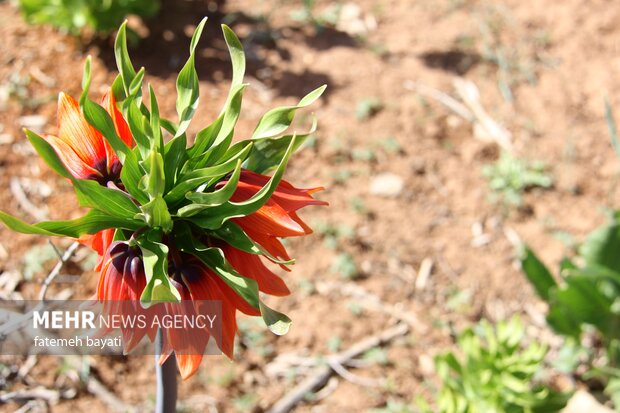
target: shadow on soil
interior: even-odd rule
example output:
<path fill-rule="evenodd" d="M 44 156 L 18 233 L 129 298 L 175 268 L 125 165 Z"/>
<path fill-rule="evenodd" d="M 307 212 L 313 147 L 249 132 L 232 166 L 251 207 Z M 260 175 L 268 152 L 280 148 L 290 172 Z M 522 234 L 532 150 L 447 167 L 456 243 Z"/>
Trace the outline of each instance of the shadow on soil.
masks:
<path fill-rule="evenodd" d="M 278 39 L 282 37 L 282 30 L 278 31 L 271 28 L 267 20 L 255 18 L 243 13 L 225 10 L 225 0 L 211 1 L 187 0 L 182 1 L 164 0 L 160 12 L 157 16 L 144 21 L 144 31 L 147 35 L 129 50 L 133 64 L 138 68 L 144 66 L 148 74 L 162 78 L 174 78 L 183 66 L 189 53 L 189 45 L 194 27 L 204 16 L 208 16 L 209 20 L 204 29 L 196 59 L 196 66 L 200 79 L 214 82 L 232 78 L 230 60 L 220 27 L 221 23 L 226 23 L 239 33 L 243 33 L 242 39 L 246 54 L 247 64 L 246 74 L 261 81 L 279 96 L 291 96 L 300 97 L 323 84 L 328 84 L 331 91 L 336 88 L 327 74 L 315 71 L 307 68 L 300 72 L 295 72 L 281 69 L 275 64 L 271 64 L 266 61 L 265 56 L 276 54 L 275 61 L 289 61 L 291 57 L 290 52 L 279 45 Z M 345 33 L 329 28 L 322 28 L 316 32 L 300 27 L 288 27 L 288 36 L 299 40 L 315 50 L 324 50 L 334 47 L 357 47 L 357 41 Z M 112 70 L 116 70 L 113 46 L 113 39 L 99 40 L 87 46 L 98 48 L 101 60 Z"/>
<path fill-rule="evenodd" d="M 457 50 L 437 51 L 433 50 L 424 53 L 419 56 L 422 61 L 427 67 L 441 70 L 462 76 L 481 62 L 481 58 L 478 54 Z"/>

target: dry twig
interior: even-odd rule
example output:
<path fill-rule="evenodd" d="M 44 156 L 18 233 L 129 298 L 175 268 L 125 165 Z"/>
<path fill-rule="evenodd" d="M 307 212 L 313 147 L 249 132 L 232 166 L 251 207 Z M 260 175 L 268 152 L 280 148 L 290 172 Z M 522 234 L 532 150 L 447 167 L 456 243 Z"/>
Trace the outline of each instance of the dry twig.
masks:
<path fill-rule="evenodd" d="M 0 402 L 5 403 L 12 400 L 22 400 L 39 399 L 46 400 L 47 402 L 52 404 L 57 403 L 61 396 L 60 392 L 56 390 L 53 390 L 42 387 L 36 387 L 38 388 L 19 390 L 3 394 L 0 395 Z"/>
<path fill-rule="evenodd" d="M 48 218 L 47 213 L 44 209 L 38 207 L 31 202 L 28 198 L 18 178 L 13 177 L 10 181 L 10 189 L 12 193 L 16 200 L 25 212 L 26 212 L 34 218 L 39 221 L 45 220 Z"/>
<path fill-rule="evenodd" d="M 33 311 L 38 311 L 44 308 L 47 290 L 54 279 L 57 276 L 64 265 L 71 257 L 79 246 L 79 243 L 75 242 L 69 246 L 61 258 L 48 275 L 43 282 L 39 297 L 40 302 L 32 310 L 18 316 L 5 323 L 0 326 L 0 341 L 4 340 L 7 336 L 20 328 L 27 323 L 33 316 Z"/>
<path fill-rule="evenodd" d="M 326 385 L 332 375 L 335 371 L 333 367 L 335 362 L 341 366 L 357 356 L 371 349 L 385 344 L 396 338 L 405 335 L 409 330 L 409 325 L 402 323 L 384 331 L 378 335 L 369 337 L 355 344 L 350 348 L 331 357 L 331 361 L 326 365 L 315 368 L 314 374 L 309 376 L 300 383 L 277 402 L 273 406 L 267 413 L 286 413 L 290 411 L 310 393 Z"/>
<path fill-rule="evenodd" d="M 132 412 L 138 412 L 137 408 L 126 403 L 120 399 L 110 391 L 99 381 L 93 377 L 89 377 L 86 382 L 86 387 L 89 392 L 97 397 L 110 407 L 112 411 L 121 413 Z"/>
<path fill-rule="evenodd" d="M 79 242 L 73 242 L 62 255 L 57 263 L 42 283 L 42 287 L 39 296 L 40 301 L 45 301 L 47 291 L 49 287 L 53 280 L 57 277 L 65 263 L 71 258 L 79 246 Z"/>
<path fill-rule="evenodd" d="M 433 99 L 442 104 L 459 116 L 470 122 L 483 130 L 485 137 L 495 142 L 504 149 L 508 150 L 512 150 L 512 137 L 511 133 L 493 119 L 485 110 L 480 102 L 480 95 L 477 86 L 471 81 L 461 78 L 455 78 L 453 84 L 461 102 L 446 93 L 431 87 L 411 81 L 405 81 L 404 88 Z"/>

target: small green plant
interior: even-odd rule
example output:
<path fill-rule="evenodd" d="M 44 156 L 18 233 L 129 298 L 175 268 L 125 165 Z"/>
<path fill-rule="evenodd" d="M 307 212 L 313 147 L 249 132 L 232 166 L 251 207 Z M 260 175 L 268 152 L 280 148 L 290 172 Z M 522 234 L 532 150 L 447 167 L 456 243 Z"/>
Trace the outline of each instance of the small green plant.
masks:
<path fill-rule="evenodd" d="M 562 259 L 559 270 L 561 282 L 556 281 L 551 272 L 528 247 L 524 247 L 521 253 L 521 262 L 524 273 L 541 299 L 548 303 L 547 324 L 558 334 L 577 344 L 582 342 L 583 334 L 594 334 L 595 339 L 590 341 L 601 344 L 595 348 L 581 353 L 587 357 L 588 373 L 584 379 L 595 377 L 607 387 L 606 392 L 613 401 L 620 400 L 620 390 L 617 385 L 620 375 L 620 310 L 620 254 L 620 212 L 616 212 L 611 222 L 593 231 L 579 247 L 575 257 Z"/>
<path fill-rule="evenodd" d="M 364 98 L 357 103 L 356 110 L 356 117 L 360 120 L 364 120 L 368 119 L 372 117 L 378 113 L 384 108 L 384 104 L 379 99 L 375 98 Z"/>
<path fill-rule="evenodd" d="M 332 336 L 328 339 L 326 344 L 329 351 L 333 353 L 337 352 L 341 349 L 342 345 L 342 338 L 339 336 L 335 335 L 333 336 Z"/>
<path fill-rule="evenodd" d="M 319 15 L 315 11 L 315 0 L 301 0 L 302 8 L 291 12 L 291 18 L 296 21 L 314 24 L 319 30 L 327 26 L 334 26 L 337 22 L 339 18 L 341 6 L 340 4 L 332 5 Z"/>
<path fill-rule="evenodd" d="M 426 412 L 437 411 L 444 413 L 463 413 L 544 412 L 549 413 L 561 410 L 569 399 L 567 394 L 557 392 L 537 381 L 547 350 L 542 344 L 533 343 L 526 347 L 520 345 L 524 339 L 524 327 L 519 318 L 515 317 L 509 321 L 498 323 L 495 327 L 485 320 L 473 328 L 467 329 L 459 334 L 457 341 L 461 356 L 449 351 L 436 357 L 435 362 L 437 372 L 442 382 L 437 401 L 437 409 L 433 410 L 419 401 L 421 409 Z"/>
<path fill-rule="evenodd" d="M 518 158 L 508 152 L 504 151 L 496 163 L 489 165 L 483 166 L 483 174 L 489 182 L 489 185 L 494 194 L 493 199 L 500 199 L 506 206 L 519 206 L 522 202 L 522 195 L 524 191 L 530 188 L 535 187 L 550 188 L 553 184 L 553 179 L 545 170 L 545 166 L 540 162 L 529 162 Z"/>
<path fill-rule="evenodd" d="M 128 15 L 133 14 L 146 17 L 154 15 L 159 9 L 160 4 L 159 0 L 108 0 L 104 1 L 96 0 L 18 0 L 19 6 L 24 16 L 29 23 L 38 24 L 49 24 L 78 36 L 86 26 L 97 32 L 108 33 L 117 28 Z"/>
<path fill-rule="evenodd" d="M 350 280 L 358 278 L 360 274 L 356 264 L 355 260 L 351 254 L 347 252 L 343 252 L 334 257 L 331 267 L 331 272 L 339 274 L 343 278 Z"/>
<path fill-rule="evenodd" d="M 604 393 L 616 407 L 620 408 L 620 315 L 620 230 L 620 210 L 611 212 L 609 222 L 591 232 L 579 246 L 571 240 L 570 256 L 563 258 L 559 265 L 558 276 L 554 277 L 550 271 L 528 246 L 521 247 L 520 256 L 522 270 L 540 298 L 548 304 L 547 323 L 554 332 L 564 337 L 566 342 L 557 360 L 561 366 L 561 370 L 569 372 L 597 387 L 605 386 Z M 611 107 L 606 100 L 605 105 L 606 120 L 613 148 L 620 157 L 620 145 L 616 126 Z M 586 373 L 580 375 L 576 374 L 578 365 L 585 365 Z M 585 344 L 584 336 L 588 336 L 590 345 Z"/>
<path fill-rule="evenodd" d="M 402 147 L 396 138 L 392 136 L 390 136 L 383 139 L 379 140 L 379 146 L 387 152 L 390 153 L 396 153 L 402 150 Z"/>
<path fill-rule="evenodd" d="M 43 272 L 45 264 L 51 260 L 56 259 L 57 255 L 52 245 L 48 244 L 34 246 L 27 251 L 23 258 L 24 267 L 23 268 L 23 275 L 26 280 L 31 280 L 35 274 Z"/>
<path fill-rule="evenodd" d="M 376 347 L 370 350 L 369 350 L 363 354 L 362 358 L 366 361 L 371 363 L 380 365 L 384 366 L 389 364 L 389 359 L 387 353 L 384 348 Z"/>
<path fill-rule="evenodd" d="M 258 403 L 258 396 L 253 393 L 248 393 L 237 397 L 233 400 L 233 404 L 235 412 L 247 412 L 252 411 L 254 406 Z"/>
<path fill-rule="evenodd" d="M 324 240 L 325 246 L 331 249 L 336 249 L 344 241 L 355 238 L 355 228 L 346 224 L 335 224 L 323 221 L 317 221 L 313 224 L 316 226 L 316 232 L 322 236 Z"/>

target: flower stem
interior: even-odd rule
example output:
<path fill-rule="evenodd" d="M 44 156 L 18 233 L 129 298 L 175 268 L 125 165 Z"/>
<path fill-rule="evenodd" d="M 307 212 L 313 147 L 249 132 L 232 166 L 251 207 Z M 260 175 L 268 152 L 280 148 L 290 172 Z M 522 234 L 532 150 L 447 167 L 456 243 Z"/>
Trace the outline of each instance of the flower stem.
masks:
<path fill-rule="evenodd" d="M 176 413 L 177 387 L 177 379 L 176 358 L 173 352 L 161 366 L 159 362 L 160 355 L 163 349 L 163 336 L 161 330 L 158 330 L 156 340 L 156 350 L 155 361 L 157 380 L 156 405 L 155 413 Z"/>

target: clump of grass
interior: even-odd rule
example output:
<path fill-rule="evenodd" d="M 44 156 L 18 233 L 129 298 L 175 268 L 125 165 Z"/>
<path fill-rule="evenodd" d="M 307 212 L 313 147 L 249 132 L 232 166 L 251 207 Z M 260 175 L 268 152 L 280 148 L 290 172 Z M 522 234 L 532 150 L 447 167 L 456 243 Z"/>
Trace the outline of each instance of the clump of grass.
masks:
<path fill-rule="evenodd" d="M 377 98 L 364 98 L 359 101 L 356 107 L 356 117 L 360 120 L 364 120 L 368 119 L 372 117 L 381 111 L 384 107 L 383 102 Z"/>
<path fill-rule="evenodd" d="M 545 166 L 542 162 L 536 161 L 529 161 L 518 158 L 508 152 L 504 151 L 495 163 L 483 167 L 483 174 L 486 178 L 493 193 L 492 197 L 494 201 L 501 200 L 506 206 L 520 206 L 522 203 L 522 195 L 528 189 L 535 187 L 550 188 L 553 184 L 553 180 L 550 174 L 546 170 Z"/>
<path fill-rule="evenodd" d="M 359 277 L 360 273 L 354 258 L 350 253 L 344 252 L 339 254 L 333 259 L 331 267 L 331 272 L 338 274 L 344 279 L 353 280 Z"/>
<path fill-rule="evenodd" d="M 320 30 L 328 26 L 334 26 L 339 19 L 341 6 L 340 4 L 333 5 L 326 9 L 321 13 L 317 13 L 315 9 L 315 0 L 302 0 L 301 3 L 302 7 L 291 12 L 290 16 L 292 20 L 304 23 L 310 23 Z"/>

